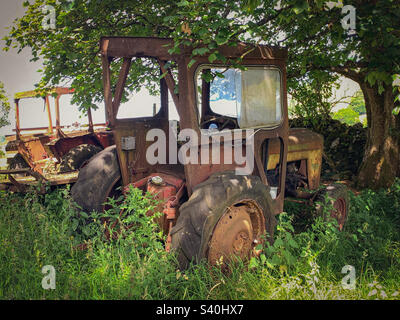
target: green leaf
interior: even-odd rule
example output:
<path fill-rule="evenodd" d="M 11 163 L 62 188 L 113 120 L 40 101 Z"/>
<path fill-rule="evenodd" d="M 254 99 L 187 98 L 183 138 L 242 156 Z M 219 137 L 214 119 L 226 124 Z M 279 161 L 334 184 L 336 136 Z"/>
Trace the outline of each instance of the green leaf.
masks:
<path fill-rule="evenodd" d="M 298 1 L 293 10 L 297 15 L 308 9 L 308 3 L 305 1 Z"/>
<path fill-rule="evenodd" d="M 188 64 L 188 68 L 192 68 L 190 67 L 197 61 L 195 59 L 191 59 L 191 60 Z"/>
<path fill-rule="evenodd" d="M 285 250 L 284 252 L 283 250 L 283 254 L 287 261 L 289 265 L 292 265 L 296 263 L 296 259 L 293 256 L 289 251 Z"/>
<path fill-rule="evenodd" d="M 203 55 L 209 52 L 210 51 L 209 48 L 205 47 L 201 47 L 203 48 L 197 48 L 192 51 L 192 54 L 195 55 Z"/>
<path fill-rule="evenodd" d="M 292 238 L 291 240 L 288 241 L 290 242 L 288 242 L 290 246 L 294 248 L 298 248 L 299 246 L 296 241 L 295 242 Z"/>
<path fill-rule="evenodd" d="M 190 5 L 188 4 L 190 3 L 186 0 L 183 0 L 178 3 L 176 4 L 180 7 L 182 7 Z"/>
<path fill-rule="evenodd" d="M 283 243 L 282 239 L 278 238 L 278 240 L 277 238 L 274 244 L 274 247 L 283 247 Z"/>
<path fill-rule="evenodd" d="M 281 260 L 278 255 L 274 255 L 270 261 L 271 264 L 274 265 L 279 265 Z"/>
<path fill-rule="evenodd" d="M 89 218 L 89 217 L 87 213 L 83 211 L 80 211 L 80 216 L 81 216 L 86 219 Z"/>
<path fill-rule="evenodd" d="M 249 264 L 249 268 L 255 268 L 259 266 L 259 263 L 255 257 L 252 257 L 250 260 Z"/>
<path fill-rule="evenodd" d="M 214 53 L 212 53 L 208 58 L 209 62 L 212 63 L 217 59 L 217 55 Z"/>
<path fill-rule="evenodd" d="M 229 34 L 225 32 L 220 32 L 220 34 L 219 32 L 215 38 L 215 40 L 218 45 L 223 45 L 227 43 L 229 39 Z"/>
<path fill-rule="evenodd" d="M 79 221 L 77 219 L 73 219 L 72 222 L 71 229 L 74 231 L 76 231 L 79 224 Z"/>

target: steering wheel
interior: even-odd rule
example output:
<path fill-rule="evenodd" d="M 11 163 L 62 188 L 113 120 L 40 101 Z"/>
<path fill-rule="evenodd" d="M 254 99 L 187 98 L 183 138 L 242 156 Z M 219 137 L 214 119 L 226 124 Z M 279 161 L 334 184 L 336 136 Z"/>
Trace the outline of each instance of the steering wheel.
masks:
<path fill-rule="evenodd" d="M 231 123 L 236 127 L 237 127 L 237 123 L 235 119 L 229 118 L 222 116 L 217 116 L 219 117 L 214 117 L 210 119 L 204 121 L 199 125 L 202 127 L 208 123 L 214 123 L 218 126 L 218 130 L 222 130 L 230 123 Z M 222 119 L 223 120 L 222 124 L 220 121 L 218 121 Z"/>

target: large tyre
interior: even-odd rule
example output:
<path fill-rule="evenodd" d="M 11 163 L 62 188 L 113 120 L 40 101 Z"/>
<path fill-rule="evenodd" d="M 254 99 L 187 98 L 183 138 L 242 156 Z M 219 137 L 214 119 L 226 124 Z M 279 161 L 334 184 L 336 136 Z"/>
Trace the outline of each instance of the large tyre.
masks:
<path fill-rule="evenodd" d="M 84 163 L 86 161 L 102 150 L 100 147 L 90 144 L 83 144 L 69 150 L 62 158 L 59 168 L 59 172 L 64 173 L 79 170 Z"/>
<path fill-rule="evenodd" d="M 338 229 L 342 231 L 347 220 L 349 211 L 349 198 L 348 189 L 345 185 L 339 184 L 331 184 L 321 191 L 319 193 L 314 200 L 317 202 L 316 207 L 316 212 L 317 216 L 322 216 L 326 222 L 328 219 L 336 219 L 338 223 Z M 333 208 L 329 211 L 324 206 L 326 199 L 328 204 Z"/>
<path fill-rule="evenodd" d="M 229 261 L 231 256 L 235 255 L 245 260 L 252 253 L 256 244 L 261 242 L 263 234 L 267 231 L 271 242 L 276 222 L 273 213 L 272 200 L 268 189 L 257 176 L 240 176 L 230 172 L 213 175 L 206 181 L 196 186 L 189 200 L 180 207 L 180 214 L 175 225 L 171 231 L 171 248 L 177 252 L 177 257 L 181 270 L 187 269 L 191 262 L 197 263 L 205 258 L 212 266 Z"/>
<path fill-rule="evenodd" d="M 104 211 L 104 204 L 109 196 L 112 196 L 113 193 L 120 184 L 121 176 L 117 155 L 116 146 L 114 145 L 103 150 L 92 157 L 88 164 L 79 171 L 78 179 L 71 189 L 71 194 L 72 198 L 84 211 L 89 213 L 93 211 L 100 212 Z"/>

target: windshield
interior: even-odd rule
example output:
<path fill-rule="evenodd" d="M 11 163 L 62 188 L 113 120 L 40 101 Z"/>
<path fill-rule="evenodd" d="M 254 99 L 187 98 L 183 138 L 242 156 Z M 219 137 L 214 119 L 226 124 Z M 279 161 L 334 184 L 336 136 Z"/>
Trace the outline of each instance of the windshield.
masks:
<path fill-rule="evenodd" d="M 198 105 L 201 109 L 201 87 L 204 83 L 203 79 L 210 81 L 209 107 L 212 112 L 224 116 L 237 118 L 239 127 L 241 128 L 274 127 L 280 124 L 282 117 L 281 88 L 281 72 L 276 68 L 263 66 L 257 67 L 248 67 L 244 70 L 229 68 L 222 68 L 207 66 L 201 66 L 197 73 L 196 80 L 196 85 L 198 89 Z"/>

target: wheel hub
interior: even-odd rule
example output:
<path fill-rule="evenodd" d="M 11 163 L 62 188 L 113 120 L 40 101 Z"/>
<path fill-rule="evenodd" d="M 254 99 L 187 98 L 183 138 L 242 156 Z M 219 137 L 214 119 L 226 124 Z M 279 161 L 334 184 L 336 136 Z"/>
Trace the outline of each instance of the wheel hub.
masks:
<path fill-rule="evenodd" d="M 215 228 L 209 244 L 208 256 L 208 260 L 211 265 L 220 265 L 224 266 L 235 257 L 245 260 L 249 258 L 253 250 L 254 245 L 261 242 L 260 238 L 265 230 L 265 223 L 262 211 L 257 205 L 248 203 L 247 204 L 233 205 L 228 208 L 218 222 Z"/>
<path fill-rule="evenodd" d="M 246 245 L 246 243 L 249 239 L 249 237 L 247 233 L 245 232 L 239 232 L 241 233 L 237 234 L 233 243 L 234 252 L 237 253 L 241 252 Z"/>

